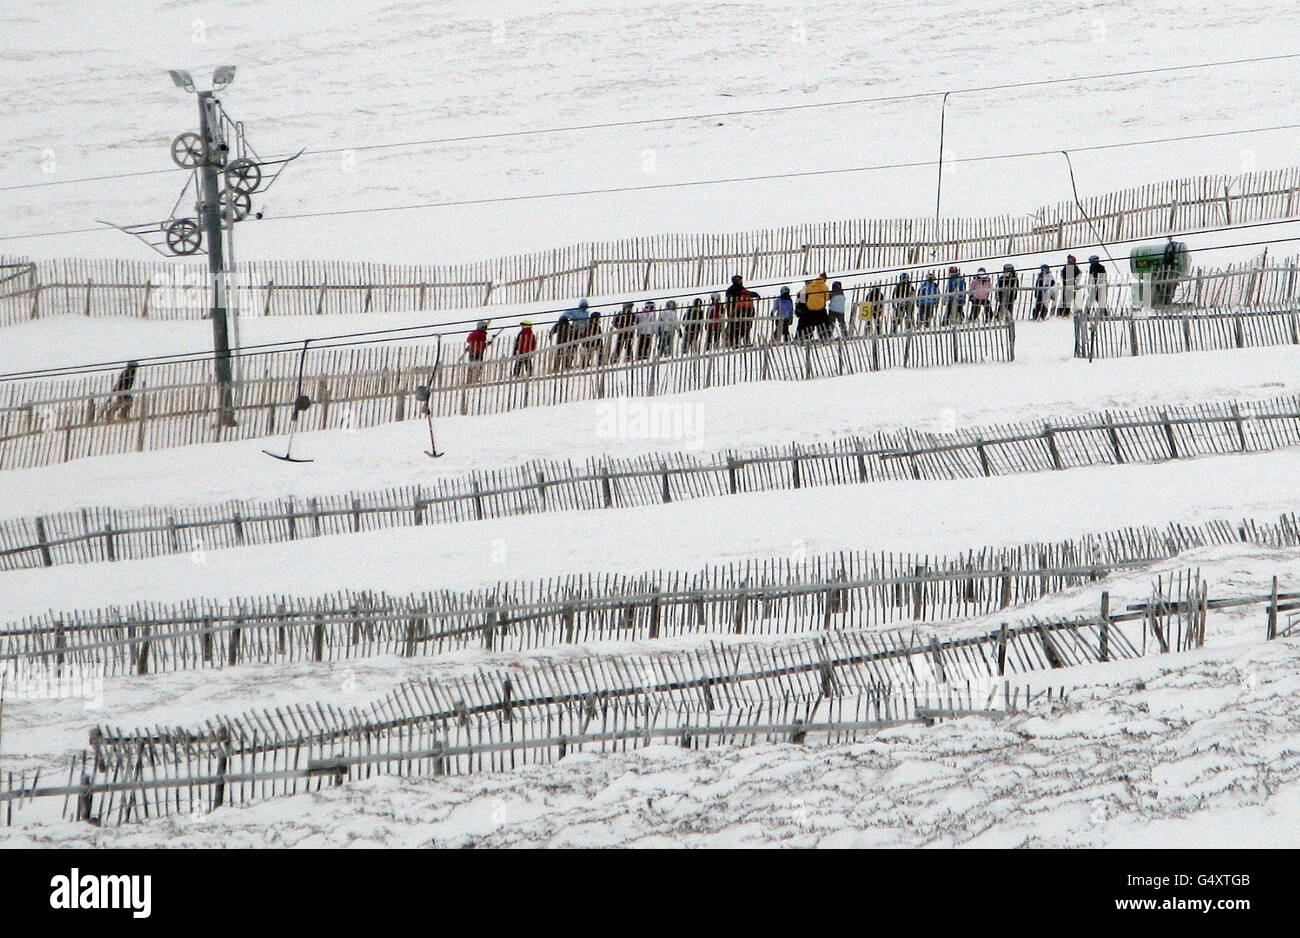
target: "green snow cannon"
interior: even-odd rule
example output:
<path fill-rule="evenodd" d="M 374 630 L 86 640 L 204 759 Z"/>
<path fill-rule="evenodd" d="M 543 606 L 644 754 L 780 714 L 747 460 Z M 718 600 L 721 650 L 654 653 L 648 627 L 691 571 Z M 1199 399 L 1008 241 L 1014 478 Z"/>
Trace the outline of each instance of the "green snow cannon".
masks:
<path fill-rule="evenodd" d="M 1171 239 L 1163 243 L 1149 243 L 1134 247 L 1130 253 L 1130 269 L 1136 280 L 1134 287 L 1134 306 L 1147 308 L 1171 306 L 1179 282 L 1188 274 L 1190 267 L 1190 253 L 1185 242 L 1176 242 Z"/>

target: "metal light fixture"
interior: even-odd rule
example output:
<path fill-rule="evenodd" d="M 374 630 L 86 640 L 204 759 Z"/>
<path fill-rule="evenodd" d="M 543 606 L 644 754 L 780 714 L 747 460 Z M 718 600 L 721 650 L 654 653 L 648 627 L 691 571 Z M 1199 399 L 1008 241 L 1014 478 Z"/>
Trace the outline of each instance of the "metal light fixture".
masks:
<path fill-rule="evenodd" d="M 184 70 L 169 70 L 169 74 L 175 85 L 185 91 L 190 93 L 194 93 L 195 89 L 192 78 L 189 72 Z"/>
<path fill-rule="evenodd" d="M 213 91 L 219 91 L 223 89 L 233 81 L 235 76 L 235 66 L 227 65 L 215 69 L 212 76 L 213 86 Z"/>

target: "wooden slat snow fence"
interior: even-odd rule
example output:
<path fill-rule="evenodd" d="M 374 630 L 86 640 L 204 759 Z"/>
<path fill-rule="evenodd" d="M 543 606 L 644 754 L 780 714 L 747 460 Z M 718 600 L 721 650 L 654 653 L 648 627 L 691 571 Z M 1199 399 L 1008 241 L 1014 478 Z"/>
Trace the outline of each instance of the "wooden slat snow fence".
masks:
<path fill-rule="evenodd" d="M 1008 681 L 990 690 L 952 685 L 882 690 L 830 698 L 791 696 L 706 710 L 670 709 L 638 697 L 591 697 L 589 702 L 552 707 L 543 714 L 474 715 L 450 722 L 419 722 L 393 734 L 358 728 L 326 744 L 307 740 L 268 746 L 258 729 L 218 730 L 211 744 L 159 730 L 135 743 L 112 742 L 113 749 L 129 748 L 140 757 L 129 762 L 98 760 L 102 745 L 72 757 L 66 785 L 42 785 L 42 770 L 27 770 L 0 777 L 0 803 L 8 826 L 38 799 L 63 799 L 62 817 L 103 827 L 184 813 L 195 819 L 218 808 L 313 791 L 379 775 L 430 777 L 512 769 L 523 765 L 550 763 L 575 752 L 622 752 L 663 742 L 694 750 L 768 743 L 852 742 L 904 724 L 926 724 L 968 717 L 1000 719 L 1038 705 L 1063 702 L 1064 690 L 1014 687 Z M 320 725 L 339 711 L 318 705 L 280 710 L 276 725 Z M 420 688 L 408 690 L 418 700 Z"/>
<path fill-rule="evenodd" d="M 998 611 L 1095 580 L 1117 568 L 1141 567 L 1195 543 L 1237 541 L 1248 529 L 1213 524 L 1197 530 L 1124 531 L 1081 540 L 982 550 L 959 557 L 846 553 L 797 562 L 769 561 L 711 567 L 692 575 L 657 570 L 637 576 L 601 574 L 509 583 L 471 592 L 444 591 L 403 596 L 348 592 L 316 598 L 262 597 L 227 603 L 198 601 L 47 614 L 0 628 L 0 667 L 32 675 L 69 668 L 102 675 L 134 675 L 255 663 L 342 660 L 384 654 L 435 655 L 466 647 L 513 651 L 601 640 L 651 639 L 698 634 L 783 634 L 950 620 Z M 1271 541 L 1286 537 L 1281 526 L 1263 536 Z"/>
<path fill-rule="evenodd" d="M 94 823 L 122 823 L 177 812 L 196 813 L 382 774 L 439 775 L 514 769 L 523 764 L 553 761 L 577 750 L 620 751 L 666 740 L 694 749 L 722 743 L 805 742 L 811 733 L 842 742 L 897 724 L 973 715 L 998 716 L 1016 708 L 1005 676 L 1201 647 L 1205 635 L 1206 591 L 1198 575 L 1187 571 L 1160 582 L 1149 601 L 1127 612 L 1055 621 L 1032 619 L 986 633 L 944 638 L 915 631 L 843 632 L 787 645 L 716 645 L 691 651 L 599 656 L 559 663 L 536 659 L 466 677 L 413 680 L 368 707 L 292 706 L 221 719 L 193 729 L 155 727 L 131 732 L 104 726 L 90 732 L 90 749 L 72 762 L 68 785 L 42 789 L 25 778 L 0 796 L 11 803 L 64 795 L 66 816 Z"/>
<path fill-rule="evenodd" d="M 1273 546 L 1300 546 L 1298 519 L 1285 516 L 1276 524 L 1210 522 L 1204 525 L 1115 531 L 1078 540 L 984 549 L 955 557 L 908 554 L 841 553 L 799 562 L 767 561 L 711 567 L 693 574 L 656 570 L 635 576 L 588 574 L 540 581 L 508 582 L 473 592 L 444 591 L 403 596 L 348 592 L 313 598 L 278 596 L 247 598 L 230 603 L 196 600 L 178 604 L 142 603 L 93 611 L 49 613 L 0 628 L 0 668 L 35 679 L 50 674 L 135 675 L 256 663 L 345 660 L 389 653 L 409 657 L 439 654 L 464 647 L 517 650 L 601 640 L 651 639 L 698 634 L 781 634 L 948 621 L 994 612 L 1099 579 L 1113 570 L 1142 567 L 1195 547 L 1243 542 Z"/>
<path fill-rule="evenodd" d="M 1167 235 L 1243 223 L 1291 218 L 1300 213 L 1300 169 L 1290 168 L 1230 176 L 1202 176 L 1146 185 L 1088 198 L 1084 203 L 1085 217 L 1072 201 L 1043 207 L 1031 215 L 955 218 L 935 219 L 858 219 L 727 234 L 669 234 L 582 245 L 455 266 L 402 266 L 348 262 L 304 261 L 257 262 L 240 265 L 240 306 L 255 315 L 315 315 L 482 307 L 488 304 L 567 300 L 578 296 L 617 295 L 653 290 L 708 289 L 739 273 L 749 281 L 911 265 L 938 254 L 944 262 L 1059 250 L 1096 241 L 1093 225 L 1107 242 Z M 0 325 L 57 314 L 197 320 L 207 314 L 202 264 L 69 259 L 35 262 L 13 257 L 0 272 Z"/>
<path fill-rule="evenodd" d="M 433 484 L 304 499 L 240 500 L 208 505 L 127 509 L 93 508 L 0 522 L 0 570 L 133 559 L 407 526 L 460 522 L 547 512 L 635 507 L 733 494 L 896 480 L 957 479 L 1273 450 L 1300 444 L 1300 398 L 1291 395 L 1263 401 L 1220 402 L 1088 415 L 1036 423 L 1013 424 L 941 434 L 900 431 L 803 446 L 770 447 L 744 452 L 654 454 L 632 458 L 591 460 L 585 465 L 547 461 L 441 479 Z"/>
<path fill-rule="evenodd" d="M 814 342 L 770 343 L 630 361 L 613 361 L 613 355 L 583 367 L 553 370 L 554 348 L 531 354 L 536 373 L 514 375 L 515 363 L 507 357 L 479 363 L 439 363 L 435 346 L 309 350 L 304 387 L 314 404 L 299 417 L 298 430 L 351 429 L 423 417 L 417 387 L 431 386 L 428 404 L 434 416 L 499 413 L 525 407 L 628 397 L 654 397 L 754 381 L 798 381 L 902 367 L 935 367 L 955 364 L 1014 361 L 1014 323 L 929 329 L 885 335 L 855 335 Z M 218 420 L 218 394 L 207 374 L 211 364 L 202 361 L 148 366 L 141 373 L 144 386 L 133 389 L 128 417 L 114 419 L 113 374 L 105 372 L 73 383 L 31 382 L 0 384 L 0 469 L 26 468 L 91 456 L 278 435 L 288 431 L 297 387 L 298 351 L 249 357 L 236 406 L 237 427 L 222 427 Z"/>
<path fill-rule="evenodd" d="M 1163 312 L 1148 316 L 1104 316 L 1074 314 L 1075 358 L 1099 359 L 1300 344 L 1300 304 L 1287 309 L 1178 312 Z"/>

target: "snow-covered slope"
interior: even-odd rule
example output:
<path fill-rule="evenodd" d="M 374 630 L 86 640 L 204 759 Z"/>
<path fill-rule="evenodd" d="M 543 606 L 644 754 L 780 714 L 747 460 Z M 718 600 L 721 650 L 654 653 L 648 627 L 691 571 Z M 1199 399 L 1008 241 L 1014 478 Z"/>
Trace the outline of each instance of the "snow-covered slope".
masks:
<path fill-rule="evenodd" d="M 577 242 L 669 231 L 728 231 L 852 217 L 927 216 L 934 211 L 934 166 L 701 187 L 281 221 L 283 215 L 935 160 L 938 140 L 939 97 L 390 149 L 359 149 L 377 144 L 932 92 L 1289 52 L 1300 15 L 1294 7 L 1261 0 L 1191 7 L 1175 0 L 1038 4 L 957 0 L 939 3 L 759 0 L 710 5 L 663 0 L 523 3 L 482 0 L 244 3 L 89 0 L 78 4 L 7 5 L 0 18 L 8 42 L 0 58 L 0 187 L 170 168 L 169 141 L 196 123 L 194 99 L 173 87 L 163 69 L 191 67 L 202 83 L 212 66 L 233 62 L 239 74 L 221 98 L 264 154 L 327 150 L 301 157 L 260 203 L 268 218 L 240 226 L 240 257 L 457 262 Z M 948 102 L 945 159 L 1033 151 L 1041 156 L 945 166 L 945 214 L 1019 214 L 1070 197 L 1064 148 L 1288 124 L 1300 74 L 1295 60 L 954 95 Z M 1300 159 L 1293 130 L 1074 154 L 1078 185 L 1084 196 L 1165 177 L 1295 165 Z M 165 218 L 185 174 L 163 174 L 7 191 L 0 236 Z M 142 245 L 109 232 L 0 242 L 2 252 L 151 257 Z"/>
<path fill-rule="evenodd" d="M 956 846 L 1299 847 L 1300 837 L 1300 717 L 1293 704 L 1300 691 L 1300 644 L 1283 640 L 1160 665 L 1153 673 L 1111 686 L 1075 687 L 1065 705 L 1039 705 L 1033 712 L 999 721 L 971 717 L 933 727 L 909 726 L 884 732 L 869 741 L 832 746 L 765 745 L 692 751 L 663 745 L 621 754 L 574 753 L 550 766 L 530 766 L 505 774 L 417 779 L 378 777 L 344 787 L 202 816 L 165 818 L 153 824 L 100 829 L 36 823 L 8 834 L 12 846 L 368 847 L 387 846 Z"/>

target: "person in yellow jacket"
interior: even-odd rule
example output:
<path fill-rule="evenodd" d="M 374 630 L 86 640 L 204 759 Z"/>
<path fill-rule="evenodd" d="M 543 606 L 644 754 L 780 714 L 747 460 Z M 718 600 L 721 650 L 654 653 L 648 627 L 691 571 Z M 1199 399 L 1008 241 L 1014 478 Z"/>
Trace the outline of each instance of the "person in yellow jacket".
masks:
<path fill-rule="evenodd" d="M 806 319 L 810 328 L 814 330 L 820 338 L 825 339 L 829 338 L 831 324 L 827 307 L 830 291 L 827 281 L 827 274 L 821 273 L 818 278 L 811 281 L 804 288 L 804 301 L 807 310 Z"/>
<path fill-rule="evenodd" d="M 809 310 L 816 314 L 825 310 L 830 293 L 830 289 L 827 283 L 827 273 L 821 273 L 818 278 L 810 282 L 805 289 L 806 298 L 805 302 Z"/>

